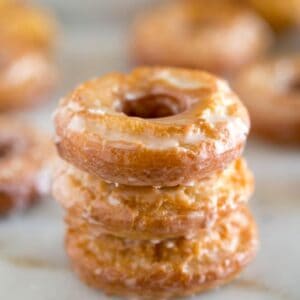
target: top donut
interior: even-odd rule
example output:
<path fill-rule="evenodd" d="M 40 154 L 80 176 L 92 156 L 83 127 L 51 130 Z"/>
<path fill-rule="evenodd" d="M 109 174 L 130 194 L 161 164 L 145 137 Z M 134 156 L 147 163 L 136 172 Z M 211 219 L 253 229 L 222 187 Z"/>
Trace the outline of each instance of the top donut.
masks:
<path fill-rule="evenodd" d="M 56 142 L 59 153 L 63 158 L 76 166 L 109 182 L 139 186 L 165 186 L 188 185 L 221 169 L 240 156 L 245 144 L 250 125 L 248 113 L 237 97 L 223 80 L 204 72 L 173 68 L 139 68 L 127 75 L 116 73 L 89 81 L 81 85 L 61 101 L 55 115 L 55 121 L 57 138 Z"/>
<path fill-rule="evenodd" d="M 174 1 L 170 3 L 160 5 L 152 11 L 148 11 L 139 15 L 133 24 L 131 45 L 133 58 L 136 62 L 151 65 L 162 65 L 202 69 L 224 75 L 228 75 L 262 55 L 269 47 L 272 40 L 272 34 L 268 25 L 256 14 L 239 3 L 223 0 L 187 0 L 183 1 Z"/>

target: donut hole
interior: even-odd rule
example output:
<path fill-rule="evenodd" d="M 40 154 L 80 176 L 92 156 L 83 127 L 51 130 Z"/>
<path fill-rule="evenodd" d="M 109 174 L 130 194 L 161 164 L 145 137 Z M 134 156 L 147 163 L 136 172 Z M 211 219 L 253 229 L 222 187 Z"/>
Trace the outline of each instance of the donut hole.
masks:
<path fill-rule="evenodd" d="M 293 92 L 299 92 L 300 94 L 300 78 L 296 78 L 291 82 L 290 86 L 290 90 Z"/>
<path fill-rule="evenodd" d="M 13 206 L 13 201 L 11 197 L 5 193 L 1 191 L 0 192 L 0 216 L 6 215 L 10 210 L 11 212 L 12 204 Z"/>
<path fill-rule="evenodd" d="M 3 141 L 5 142 L 0 142 L 0 159 L 2 159 L 8 156 L 13 150 L 13 148 L 14 148 L 12 143 L 11 142 Z"/>
<path fill-rule="evenodd" d="M 0 139 L 0 159 L 3 159 L 9 156 L 11 156 L 23 152 L 26 147 L 26 143 L 21 139 L 7 138 L 9 139 L 4 139 L 1 141 Z"/>
<path fill-rule="evenodd" d="M 160 94 L 155 95 L 149 95 L 142 97 L 134 99 L 127 99 L 123 102 L 122 111 L 124 113 L 128 116 L 133 117 L 138 117 L 142 118 L 147 119 L 161 118 L 175 115 L 180 113 L 187 109 L 187 104 L 174 97 L 168 95 Z"/>

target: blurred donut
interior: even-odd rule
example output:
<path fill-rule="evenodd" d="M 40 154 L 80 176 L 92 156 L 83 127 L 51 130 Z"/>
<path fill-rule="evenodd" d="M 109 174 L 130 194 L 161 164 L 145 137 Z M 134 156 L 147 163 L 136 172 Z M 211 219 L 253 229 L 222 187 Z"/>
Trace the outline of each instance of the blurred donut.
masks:
<path fill-rule="evenodd" d="M 300 143 L 300 55 L 293 55 L 274 58 L 249 66 L 238 75 L 234 83 L 235 88 L 248 108 L 251 116 L 254 132 L 268 138 L 278 142 L 289 143 Z"/>
<path fill-rule="evenodd" d="M 24 122 L 15 120 L 7 117 L 0 117 L 0 215 L 2 215 L 26 208 L 32 204 L 45 194 L 49 193 L 50 183 L 50 164 L 54 154 L 54 148 L 49 138 L 42 133 L 33 128 L 27 126 Z"/>
<path fill-rule="evenodd" d="M 0 111 L 18 110 L 30 107 L 48 99 L 48 95 L 55 83 L 56 79 L 56 71 L 52 63 L 47 56 L 41 51 L 30 48 L 16 46 L 18 45 L 8 44 L 3 44 L 6 46 L 0 48 Z"/>
<path fill-rule="evenodd" d="M 270 30 L 263 20 L 253 12 L 237 3 L 232 4 L 232 1 L 207 0 L 187 0 L 185 1 L 174 1 L 138 16 L 133 26 L 132 49 L 134 60 L 139 64 L 162 65 L 204 69 L 215 73 L 226 75 L 235 71 L 240 67 L 254 60 L 268 49 L 272 39 Z"/>
<path fill-rule="evenodd" d="M 243 159 L 238 159 L 223 171 L 218 172 L 210 177 L 194 184 L 194 186 L 186 187 L 181 186 L 170 188 L 134 187 L 121 185 L 109 184 L 76 168 L 69 164 L 62 163 L 53 182 L 53 192 L 55 197 L 68 212 L 69 223 L 77 227 L 84 223 L 88 223 L 90 227 L 95 233 L 103 231 L 121 237 L 133 239 L 161 239 L 188 235 L 193 236 L 198 234 L 200 230 L 213 225 L 218 218 L 232 210 L 236 209 L 241 203 L 246 203 L 253 190 L 253 179 L 252 175 Z"/>
<path fill-rule="evenodd" d="M 257 246 L 257 234 L 255 224 L 248 210 L 245 208 L 232 212 L 227 216 L 220 219 L 213 229 L 208 230 L 206 234 L 190 239 L 184 238 L 164 240 L 140 241 L 129 240 L 101 234 L 93 235 L 89 230 L 89 226 L 69 229 L 66 238 L 66 246 L 67 252 L 71 259 L 74 270 L 79 274 L 80 278 L 90 286 L 101 289 L 108 294 L 119 295 L 130 298 L 136 296 L 140 299 L 168 299 L 175 296 L 189 295 L 215 287 L 225 283 L 236 277 L 255 255 Z"/>
<path fill-rule="evenodd" d="M 55 28 L 55 23 L 52 17 L 46 12 L 40 9 L 27 4 L 27 3 L 20 1 L 4 1 L 0 2 L 0 37 L 14 43 L 18 43 L 22 46 L 28 46 L 49 52 L 52 48 L 54 44 Z"/>
<path fill-rule="evenodd" d="M 300 0 L 247 0 L 253 8 L 257 10 L 276 30 L 281 30 L 293 26 L 300 26 Z"/>
<path fill-rule="evenodd" d="M 186 185 L 208 176 L 227 165 L 241 155 L 249 130 L 248 113 L 237 97 L 225 82 L 205 72 L 171 68 L 140 68 L 127 75 L 115 73 L 84 83 L 62 100 L 56 112 L 55 120 L 57 139 L 56 144 L 61 157 L 79 168 L 110 182 L 138 186 L 167 186 Z"/>

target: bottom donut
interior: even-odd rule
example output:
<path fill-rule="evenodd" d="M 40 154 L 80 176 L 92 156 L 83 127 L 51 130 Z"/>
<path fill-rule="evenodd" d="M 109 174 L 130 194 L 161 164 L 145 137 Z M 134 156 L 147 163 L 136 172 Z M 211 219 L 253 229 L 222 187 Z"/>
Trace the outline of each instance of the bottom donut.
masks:
<path fill-rule="evenodd" d="M 221 285 L 231 280 L 240 273 L 255 255 L 258 243 L 256 225 L 250 213 L 247 208 L 242 207 L 236 211 L 232 212 L 218 221 L 213 228 L 196 238 L 181 238 L 164 240 L 138 241 L 124 239 L 105 234 L 93 235 L 88 225 L 77 228 L 68 229 L 66 237 L 66 248 L 74 269 L 81 279 L 89 285 L 102 290 L 107 294 L 140 299 L 167 299 L 178 296 L 186 296 Z"/>

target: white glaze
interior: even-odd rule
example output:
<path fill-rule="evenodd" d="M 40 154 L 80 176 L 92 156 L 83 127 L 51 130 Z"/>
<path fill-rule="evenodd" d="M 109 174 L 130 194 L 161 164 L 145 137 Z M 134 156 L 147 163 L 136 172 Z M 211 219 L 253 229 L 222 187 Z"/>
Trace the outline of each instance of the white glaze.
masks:
<path fill-rule="evenodd" d="M 107 197 L 107 201 L 110 205 L 114 206 L 116 206 L 120 205 L 120 201 L 116 198 L 111 195 L 109 195 L 108 199 Z"/>
<path fill-rule="evenodd" d="M 75 132 L 81 133 L 85 131 L 86 130 L 86 126 L 85 121 L 83 118 L 77 115 L 74 115 L 68 125 L 68 129 Z"/>
<path fill-rule="evenodd" d="M 205 87 L 207 87 L 207 86 L 202 84 L 198 81 L 193 81 L 190 79 L 182 77 L 181 78 L 177 77 L 176 77 L 168 71 L 166 70 L 167 71 L 162 71 L 154 77 L 156 78 L 154 79 L 164 80 L 168 82 L 170 84 L 178 88 L 185 89 L 197 89 Z"/>
<path fill-rule="evenodd" d="M 27 55 L 16 61 L 7 71 L 5 75 L 4 79 L 10 83 L 15 85 L 20 84 L 25 81 L 37 76 L 41 70 L 45 69 L 45 63 L 39 55 L 35 55 L 34 54 L 30 55 Z"/>

